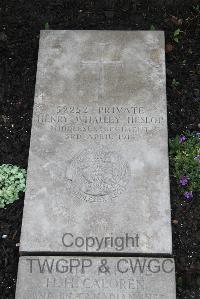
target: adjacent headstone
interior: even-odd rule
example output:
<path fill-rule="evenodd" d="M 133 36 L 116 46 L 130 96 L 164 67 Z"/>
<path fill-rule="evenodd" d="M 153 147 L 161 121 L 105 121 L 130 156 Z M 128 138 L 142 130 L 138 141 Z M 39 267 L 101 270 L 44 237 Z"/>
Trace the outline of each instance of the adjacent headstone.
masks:
<path fill-rule="evenodd" d="M 174 275 L 174 263 L 173 259 L 161 258 L 157 259 L 153 258 L 149 258 L 111 257 L 107 258 L 93 257 L 57 257 L 53 256 L 45 257 L 39 257 L 21 257 L 19 264 L 16 299 L 81 299 L 175 299 L 176 295 Z"/>
<path fill-rule="evenodd" d="M 171 237 L 167 133 L 165 78 L 164 33 L 157 31 L 50 31 L 41 31 L 34 107 L 29 160 L 27 187 L 24 210 L 20 250 L 22 253 L 31 252 L 43 253 L 82 252 L 113 252 L 170 254 L 172 250 Z"/>

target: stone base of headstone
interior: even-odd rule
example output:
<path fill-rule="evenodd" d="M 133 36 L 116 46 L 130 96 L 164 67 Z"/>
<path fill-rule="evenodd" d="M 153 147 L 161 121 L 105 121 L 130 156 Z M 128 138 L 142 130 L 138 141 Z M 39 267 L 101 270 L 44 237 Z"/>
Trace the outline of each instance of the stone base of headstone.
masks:
<path fill-rule="evenodd" d="M 156 258 L 134 257 L 108 257 L 52 256 L 33 256 L 31 257 L 21 257 L 19 264 L 16 299 L 96 299 L 176 299 L 174 260 L 170 258 Z"/>

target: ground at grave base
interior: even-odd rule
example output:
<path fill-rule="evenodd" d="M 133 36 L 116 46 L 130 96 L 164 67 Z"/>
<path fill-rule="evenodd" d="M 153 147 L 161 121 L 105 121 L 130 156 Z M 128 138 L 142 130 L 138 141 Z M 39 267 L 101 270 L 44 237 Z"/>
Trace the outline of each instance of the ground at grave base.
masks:
<path fill-rule="evenodd" d="M 3 0 L 0 5 L 2 16 L 1 20 L 0 37 L 1 58 L 0 69 L 0 163 L 11 163 L 27 167 L 29 145 L 37 59 L 39 35 L 39 29 L 109 29 L 142 30 L 157 29 L 166 31 L 166 58 L 169 137 L 179 134 L 184 130 L 200 131 L 200 96 L 199 83 L 200 67 L 199 63 L 200 7 L 198 0 L 172 1 L 156 1 L 148 0 L 144 1 L 122 0 L 82 1 L 70 0 L 66 1 L 60 0 L 51 1 L 13 0 L 7 1 Z M 174 253 L 176 261 L 177 279 L 177 298 L 182 299 L 200 298 L 200 197 L 197 193 L 191 202 L 186 203 L 178 193 L 177 186 L 173 177 L 171 177 L 171 191 Z M 18 259 L 18 247 L 23 207 L 23 197 L 5 210 L 0 209 L 0 298 L 14 299 Z M 177 29 L 181 30 L 177 37 Z"/>

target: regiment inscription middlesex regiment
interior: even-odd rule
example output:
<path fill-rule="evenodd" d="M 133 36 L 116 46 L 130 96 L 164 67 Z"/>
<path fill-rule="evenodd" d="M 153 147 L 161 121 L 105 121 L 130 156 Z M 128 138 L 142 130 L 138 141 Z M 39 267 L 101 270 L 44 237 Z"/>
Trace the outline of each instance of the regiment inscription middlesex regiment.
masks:
<path fill-rule="evenodd" d="M 156 31 L 90 31 L 46 30 L 41 32 L 37 73 L 27 182 L 20 249 L 21 253 L 42 252 L 54 253 L 83 252 L 113 252 L 171 254 L 171 235 L 167 135 L 166 101 L 165 86 L 164 33 Z"/>

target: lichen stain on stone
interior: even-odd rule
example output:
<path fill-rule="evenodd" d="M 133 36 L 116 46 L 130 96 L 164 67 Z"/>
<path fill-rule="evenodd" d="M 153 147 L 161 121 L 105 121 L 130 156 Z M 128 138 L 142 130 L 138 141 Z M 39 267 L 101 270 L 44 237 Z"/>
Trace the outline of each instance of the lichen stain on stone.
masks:
<path fill-rule="evenodd" d="M 160 55 L 160 49 L 158 48 L 154 48 L 156 49 L 151 49 L 150 52 L 150 57 L 153 61 L 154 62 L 159 65 L 161 60 Z"/>

